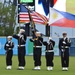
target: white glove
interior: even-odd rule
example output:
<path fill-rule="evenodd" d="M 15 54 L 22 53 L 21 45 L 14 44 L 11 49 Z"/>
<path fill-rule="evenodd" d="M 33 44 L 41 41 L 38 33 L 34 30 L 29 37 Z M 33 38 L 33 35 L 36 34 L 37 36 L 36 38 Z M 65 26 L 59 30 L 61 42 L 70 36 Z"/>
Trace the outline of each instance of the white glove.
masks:
<path fill-rule="evenodd" d="M 20 35 L 20 38 L 23 38 L 23 35 Z"/>
<path fill-rule="evenodd" d="M 16 34 L 19 36 L 20 36 L 20 34 Z"/>
<path fill-rule="evenodd" d="M 9 46 L 7 43 L 6 46 Z"/>
<path fill-rule="evenodd" d="M 65 40 L 64 42 L 63 40 L 63 44 L 66 44 Z"/>
<path fill-rule="evenodd" d="M 63 51 L 65 50 L 61 49 L 62 52 L 65 52 Z"/>

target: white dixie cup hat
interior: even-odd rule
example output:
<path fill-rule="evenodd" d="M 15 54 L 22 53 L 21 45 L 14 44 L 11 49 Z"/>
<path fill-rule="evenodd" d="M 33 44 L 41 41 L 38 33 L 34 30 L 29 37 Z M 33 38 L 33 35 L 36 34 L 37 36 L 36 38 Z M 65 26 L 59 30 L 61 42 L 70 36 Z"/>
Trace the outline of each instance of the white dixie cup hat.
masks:
<path fill-rule="evenodd" d="M 12 38 L 12 36 L 8 36 L 7 38 Z"/>
<path fill-rule="evenodd" d="M 24 29 L 20 29 L 19 33 L 25 32 L 25 30 Z"/>

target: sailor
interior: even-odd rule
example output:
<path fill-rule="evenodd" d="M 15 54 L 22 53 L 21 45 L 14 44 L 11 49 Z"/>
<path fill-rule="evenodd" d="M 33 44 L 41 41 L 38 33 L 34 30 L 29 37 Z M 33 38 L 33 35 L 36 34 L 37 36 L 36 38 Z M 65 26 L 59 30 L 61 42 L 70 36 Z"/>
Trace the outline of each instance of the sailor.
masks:
<path fill-rule="evenodd" d="M 53 62 L 54 56 L 54 52 L 55 40 L 54 42 L 50 36 L 48 39 L 48 40 L 43 42 L 44 45 L 46 46 L 45 53 L 46 62 L 47 70 L 53 70 L 54 63 Z"/>
<path fill-rule="evenodd" d="M 41 37 L 41 33 L 39 32 L 34 32 L 34 35 L 33 36 L 35 37 L 29 40 L 34 43 L 33 52 L 34 65 L 34 70 L 40 70 L 41 68 L 40 69 L 41 63 L 41 58 L 42 50 L 42 46 L 43 38 Z"/>
<path fill-rule="evenodd" d="M 69 48 L 71 45 L 71 40 L 67 37 L 67 33 L 65 32 L 62 33 L 63 39 L 62 37 L 59 41 L 59 49 L 61 53 L 61 58 L 62 70 L 66 70 L 67 72 L 69 65 Z"/>
<path fill-rule="evenodd" d="M 12 36 L 8 36 L 7 38 L 7 42 L 5 43 L 4 48 L 6 52 L 6 67 L 7 65 L 6 69 L 8 69 L 8 70 L 12 68 L 12 60 L 13 52 L 14 42 L 12 42 Z"/>
<path fill-rule="evenodd" d="M 19 65 L 17 66 L 19 66 L 18 70 L 24 70 L 24 67 L 26 63 L 25 60 L 26 49 L 25 46 L 26 42 L 26 38 L 27 38 L 25 34 L 25 30 L 24 29 L 20 29 L 20 30 L 18 34 L 14 34 L 13 37 L 18 40 L 18 57 Z"/>

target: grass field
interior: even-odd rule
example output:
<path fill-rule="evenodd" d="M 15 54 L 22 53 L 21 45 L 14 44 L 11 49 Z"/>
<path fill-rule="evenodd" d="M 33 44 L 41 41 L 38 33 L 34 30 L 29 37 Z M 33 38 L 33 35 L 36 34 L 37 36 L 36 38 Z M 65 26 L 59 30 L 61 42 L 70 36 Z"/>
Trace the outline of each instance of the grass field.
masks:
<path fill-rule="evenodd" d="M 61 64 L 60 57 L 55 57 L 54 60 L 54 70 L 52 71 L 48 71 L 46 70 L 46 66 L 44 65 L 46 65 L 45 61 L 45 57 L 43 55 L 42 58 L 42 63 L 41 70 L 39 71 L 35 71 L 31 69 L 34 67 L 33 62 L 33 57 L 31 56 L 26 56 L 26 65 L 24 70 L 17 70 L 18 66 L 18 63 L 17 56 L 13 56 L 13 62 L 12 69 L 10 70 L 6 70 L 5 67 L 6 67 L 5 60 L 5 56 L 0 56 L 0 75 L 75 75 L 75 57 L 70 57 L 70 63 L 69 70 L 67 71 L 62 71 L 61 68 Z"/>

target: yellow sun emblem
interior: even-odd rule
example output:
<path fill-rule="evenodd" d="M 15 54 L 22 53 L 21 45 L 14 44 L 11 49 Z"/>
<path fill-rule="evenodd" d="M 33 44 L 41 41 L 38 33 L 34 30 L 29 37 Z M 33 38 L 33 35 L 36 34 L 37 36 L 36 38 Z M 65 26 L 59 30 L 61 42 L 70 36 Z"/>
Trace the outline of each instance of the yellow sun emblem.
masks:
<path fill-rule="evenodd" d="M 53 13 L 52 17 L 54 18 L 52 19 L 56 19 L 58 17 L 57 13 Z"/>

